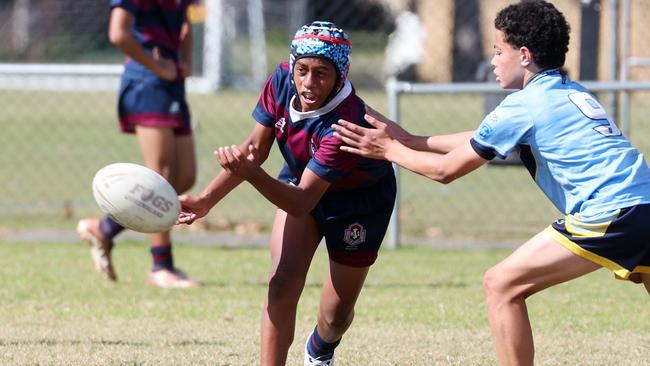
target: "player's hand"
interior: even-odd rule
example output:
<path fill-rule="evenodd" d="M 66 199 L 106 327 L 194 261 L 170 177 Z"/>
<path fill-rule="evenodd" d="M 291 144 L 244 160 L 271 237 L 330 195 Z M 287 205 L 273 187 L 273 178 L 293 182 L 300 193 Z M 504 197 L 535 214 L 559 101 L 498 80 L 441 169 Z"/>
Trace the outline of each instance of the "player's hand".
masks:
<path fill-rule="evenodd" d="M 256 148 L 251 144 L 247 155 L 243 154 L 236 145 L 221 147 L 217 149 L 214 153 L 217 160 L 224 170 L 231 174 L 246 180 L 250 177 L 256 168 L 259 168 L 259 155 Z"/>
<path fill-rule="evenodd" d="M 185 224 L 190 225 L 196 220 L 208 214 L 209 209 L 200 196 L 196 195 L 182 195 L 178 197 L 181 204 L 181 210 L 177 219 L 176 224 Z"/>
<path fill-rule="evenodd" d="M 412 136 L 399 125 L 371 107 L 366 104 L 366 113 L 365 118 L 371 125 L 376 126 L 373 122 L 376 120 L 377 124 L 381 123 L 387 134 L 392 138 L 398 141 L 403 142 L 408 140 Z"/>
<path fill-rule="evenodd" d="M 171 59 L 166 58 L 161 55 L 158 47 L 154 47 L 152 51 L 152 55 L 154 62 L 156 65 L 156 70 L 154 70 L 155 74 L 163 80 L 172 81 L 177 78 L 177 67 L 175 62 Z"/>
<path fill-rule="evenodd" d="M 345 145 L 340 147 L 341 150 L 374 159 L 386 159 L 386 152 L 390 144 L 395 141 L 389 134 L 388 125 L 369 115 L 365 115 L 365 119 L 375 128 L 365 128 L 345 120 L 340 119 L 337 124 L 331 126 L 335 130 L 335 134 Z"/>
<path fill-rule="evenodd" d="M 260 162 L 260 158 L 258 149 L 252 144 L 249 144 L 248 149 L 248 154 L 246 157 L 247 160 L 257 166 L 261 165 Z"/>

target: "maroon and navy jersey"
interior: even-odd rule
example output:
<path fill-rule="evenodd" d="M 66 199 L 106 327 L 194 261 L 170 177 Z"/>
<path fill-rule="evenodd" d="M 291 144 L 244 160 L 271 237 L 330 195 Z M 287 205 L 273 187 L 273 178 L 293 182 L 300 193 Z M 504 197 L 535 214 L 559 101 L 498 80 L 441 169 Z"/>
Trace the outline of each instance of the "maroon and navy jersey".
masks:
<path fill-rule="evenodd" d="M 179 57 L 181 27 L 186 20 L 187 8 L 194 0 L 111 0 L 110 8 L 120 7 L 131 13 L 134 18 L 132 32 L 134 36 L 145 49 L 151 50 L 155 47 L 159 48 L 161 56 L 178 61 Z M 140 64 L 128 58 L 125 65 L 125 75 L 132 75 L 137 77 L 148 76 L 155 76 L 152 72 Z"/>
<path fill-rule="evenodd" d="M 300 113 L 291 107 L 292 100 L 296 97 L 290 78 L 289 63 L 285 62 L 277 67 L 275 71 L 266 82 L 257 105 L 253 112 L 254 119 L 264 126 L 275 129 L 275 137 L 285 161 L 285 166 L 278 179 L 298 185 L 304 169 L 309 169 L 321 178 L 331 183 L 329 191 L 348 190 L 372 185 L 385 176 L 393 173 L 391 164 L 386 161 L 365 158 L 339 150 L 342 143 L 339 138 L 333 136 L 334 130 L 330 127 L 341 118 L 365 127 L 371 127 L 364 119 L 365 104 L 356 94 L 348 80 L 344 86 L 326 105 L 314 111 Z"/>

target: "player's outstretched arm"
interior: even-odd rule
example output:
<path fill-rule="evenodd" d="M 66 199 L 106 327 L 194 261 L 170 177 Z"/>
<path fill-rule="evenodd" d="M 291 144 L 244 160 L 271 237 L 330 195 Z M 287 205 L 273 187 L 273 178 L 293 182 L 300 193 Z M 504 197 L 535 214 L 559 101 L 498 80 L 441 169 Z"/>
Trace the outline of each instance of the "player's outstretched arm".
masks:
<path fill-rule="evenodd" d="M 333 125 L 337 135 L 346 145 L 341 146 L 341 150 L 369 158 L 388 160 L 416 173 L 445 184 L 465 175 L 483 165 L 486 161 L 477 154 L 471 146 L 471 134 L 463 133 L 451 135 L 445 143 L 449 150 L 444 153 L 425 151 L 419 151 L 403 144 L 389 135 L 383 122 L 371 119 L 366 119 L 375 129 L 364 128 L 344 120 L 339 120 L 339 125 Z"/>
<path fill-rule="evenodd" d="M 444 154 L 449 152 L 458 147 L 467 143 L 471 140 L 474 135 L 475 131 L 466 131 L 457 133 L 442 135 L 433 135 L 427 138 L 426 139 L 426 149 L 422 150 Z"/>
<path fill-rule="evenodd" d="M 401 126 L 371 107 L 366 105 L 366 113 L 364 117 L 369 124 L 376 128 L 384 131 L 387 135 L 412 149 L 419 150 L 423 150 L 419 147 L 424 146 L 426 142 L 426 137 L 412 135 Z"/>
<path fill-rule="evenodd" d="M 366 106 L 366 113 L 365 118 L 368 123 L 378 129 L 384 130 L 386 134 L 411 149 L 419 151 L 427 151 L 443 153 L 447 152 L 451 149 L 444 151 L 442 147 L 438 147 L 434 144 L 438 141 L 431 141 L 432 137 L 426 136 L 420 136 L 411 134 L 398 124 L 372 108 L 370 106 Z"/>
<path fill-rule="evenodd" d="M 359 144 L 359 148 L 364 147 L 368 149 L 367 153 L 373 151 L 378 153 L 381 148 L 380 143 L 389 141 L 383 138 L 388 137 L 411 149 L 418 151 L 425 151 L 445 154 L 467 142 L 473 137 L 474 131 L 468 131 L 446 135 L 420 136 L 414 135 L 409 133 L 396 123 L 370 107 L 366 105 L 366 112 L 365 119 L 374 129 L 364 128 L 344 120 L 340 120 L 338 125 L 333 126 L 339 136 L 344 136 L 351 140 L 350 144 L 352 147 L 355 142 Z M 376 133 L 375 129 L 381 131 Z"/>
<path fill-rule="evenodd" d="M 465 143 L 461 144 L 452 150 L 444 154 L 433 152 L 412 150 L 402 145 L 396 145 L 387 155 L 390 161 L 414 172 L 444 184 L 450 183 L 455 180 L 473 171 L 488 162 L 475 152 L 468 139 Z"/>
<path fill-rule="evenodd" d="M 221 147 L 215 152 L 215 156 L 225 171 L 247 181 L 259 192 L 272 203 L 293 216 L 301 216 L 310 212 L 331 184 L 319 177 L 309 169 L 305 169 L 298 186 L 289 185 L 272 177 L 260 166 L 254 162 L 258 153 L 251 144 L 248 155 L 244 155 L 238 147 Z"/>
<path fill-rule="evenodd" d="M 176 224 L 191 224 L 196 220 L 207 215 L 212 207 L 213 207 L 231 191 L 244 181 L 242 178 L 224 169 L 208 184 L 200 194 L 196 195 L 182 195 L 178 197 L 181 203 L 181 212 Z M 231 147 L 243 151 L 248 151 L 249 146 L 254 146 L 256 151 L 256 155 L 253 160 L 254 165 L 260 166 L 267 159 L 274 140 L 273 129 L 257 124 L 243 143 L 238 146 Z"/>

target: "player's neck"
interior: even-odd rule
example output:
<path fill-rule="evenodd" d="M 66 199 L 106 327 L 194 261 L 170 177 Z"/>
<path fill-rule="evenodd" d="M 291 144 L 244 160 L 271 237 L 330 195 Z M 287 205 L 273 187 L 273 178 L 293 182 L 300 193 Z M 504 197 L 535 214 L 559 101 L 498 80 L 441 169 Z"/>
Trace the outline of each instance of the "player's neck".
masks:
<path fill-rule="evenodd" d="M 523 83 L 523 87 L 525 87 L 533 78 L 544 70 L 540 68 L 533 64 L 530 65 L 530 66 L 525 69 L 524 74 Z"/>

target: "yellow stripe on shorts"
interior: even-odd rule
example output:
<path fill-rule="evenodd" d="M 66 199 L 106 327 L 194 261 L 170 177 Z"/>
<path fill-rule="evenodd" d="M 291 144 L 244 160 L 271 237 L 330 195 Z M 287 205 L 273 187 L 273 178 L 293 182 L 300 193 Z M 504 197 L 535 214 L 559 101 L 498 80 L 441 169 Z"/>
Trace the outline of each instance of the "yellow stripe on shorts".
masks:
<path fill-rule="evenodd" d="M 618 209 L 615 213 L 603 219 L 596 222 L 584 222 L 578 214 L 565 216 L 565 226 L 567 230 L 572 236 L 579 237 L 602 237 L 606 232 L 613 219 L 615 219 L 621 213 Z"/>
<path fill-rule="evenodd" d="M 561 245 L 569 250 L 576 255 L 582 257 L 603 267 L 610 269 L 618 278 L 626 279 L 630 276 L 631 272 L 612 261 L 584 249 L 557 231 L 552 226 L 548 226 L 545 230 L 545 232 Z"/>

